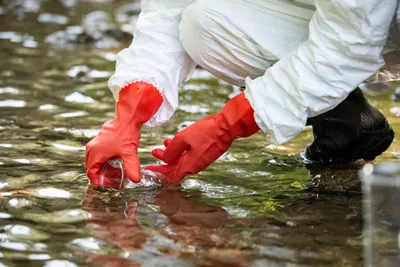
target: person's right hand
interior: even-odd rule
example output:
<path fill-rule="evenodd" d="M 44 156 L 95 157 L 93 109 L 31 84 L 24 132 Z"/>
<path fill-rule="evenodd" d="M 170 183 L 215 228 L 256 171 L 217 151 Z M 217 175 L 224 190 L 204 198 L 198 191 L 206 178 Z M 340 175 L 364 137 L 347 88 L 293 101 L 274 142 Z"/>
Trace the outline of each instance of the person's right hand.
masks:
<path fill-rule="evenodd" d="M 157 89 L 148 83 L 140 82 L 136 82 L 124 88 L 120 91 L 115 118 L 105 123 L 96 137 L 86 145 L 86 154 L 85 159 L 87 175 L 92 184 L 107 187 L 114 187 L 112 181 L 104 181 L 101 185 L 100 174 L 104 165 L 111 159 L 119 158 L 123 161 L 127 177 L 132 181 L 136 183 L 140 182 L 140 163 L 137 155 L 138 145 L 140 137 L 140 130 L 143 124 L 147 122 L 157 111 L 161 105 L 163 100 L 161 95 Z"/>

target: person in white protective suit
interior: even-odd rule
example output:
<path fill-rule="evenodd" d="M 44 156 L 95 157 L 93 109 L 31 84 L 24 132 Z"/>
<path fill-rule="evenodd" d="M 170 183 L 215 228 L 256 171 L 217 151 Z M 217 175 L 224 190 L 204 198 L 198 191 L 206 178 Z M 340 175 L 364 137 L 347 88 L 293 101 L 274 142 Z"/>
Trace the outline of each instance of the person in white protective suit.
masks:
<path fill-rule="evenodd" d="M 306 156 L 311 160 L 324 164 L 333 164 L 353 161 L 359 159 L 373 160 L 390 146 L 394 137 L 393 131 L 384 116 L 366 100 L 358 86 L 377 72 L 384 64 L 383 54 L 397 50 L 388 42 L 389 32 L 398 29 L 394 19 L 399 0 L 195 0 L 142 0 L 142 10 L 137 23 L 132 44 L 118 54 L 116 71 L 109 81 L 109 86 L 117 102 L 116 117 L 105 123 L 97 137 L 87 144 L 86 161 L 87 174 L 93 184 L 98 184 L 101 167 L 111 158 L 122 158 L 128 177 L 135 182 L 140 182 L 140 166 L 137 152 L 141 126 L 145 124 L 152 126 L 163 124 L 170 119 L 178 105 L 178 87 L 188 79 L 197 65 L 230 84 L 245 87 L 244 91 L 227 102 L 222 110 L 195 123 L 180 132 L 172 139 L 164 142 L 166 149 L 157 149 L 152 152 L 154 156 L 167 164 L 147 166 L 149 170 L 165 174 L 170 182 L 180 182 L 185 176 L 200 172 L 226 152 L 235 139 L 249 136 L 261 130 L 270 144 L 283 144 L 296 136 L 308 125 L 312 125 L 315 139 L 306 149 Z"/>

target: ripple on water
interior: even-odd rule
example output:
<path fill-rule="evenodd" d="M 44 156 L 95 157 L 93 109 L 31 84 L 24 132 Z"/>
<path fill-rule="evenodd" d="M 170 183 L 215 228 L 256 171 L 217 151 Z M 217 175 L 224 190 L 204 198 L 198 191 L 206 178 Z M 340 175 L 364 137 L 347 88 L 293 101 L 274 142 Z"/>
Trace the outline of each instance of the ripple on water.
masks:
<path fill-rule="evenodd" d="M 23 46 L 27 48 L 36 48 L 38 46 L 38 42 L 37 42 L 34 40 L 26 40 L 23 42 Z"/>
<path fill-rule="evenodd" d="M 42 23 L 53 23 L 63 25 L 67 24 L 69 20 L 69 18 L 65 16 L 61 15 L 46 13 L 41 13 L 38 18 L 38 21 Z"/>
<path fill-rule="evenodd" d="M 7 148 L 11 148 L 14 146 L 11 144 L 0 144 L 0 147 Z"/>
<path fill-rule="evenodd" d="M 206 84 L 188 83 L 183 85 L 183 90 L 188 91 L 196 91 L 209 90 L 210 88 L 210 86 Z"/>
<path fill-rule="evenodd" d="M 76 136 L 82 136 L 90 138 L 97 136 L 100 130 L 96 129 L 71 129 L 67 131 Z"/>
<path fill-rule="evenodd" d="M 114 256 L 142 263 L 146 266 L 163 265 L 179 266 L 181 260 L 213 266 L 213 259 L 217 258 L 216 266 L 247 266 L 253 261 L 253 266 L 320 266 L 331 263 L 331 258 L 325 254 L 339 255 L 332 266 L 351 266 L 359 264 L 362 256 L 362 242 L 357 244 L 357 249 L 350 255 L 349 246 L 331 237 L 340 236 L 345 240 L 355 235 L 354 229 L 359 225 L 362 215 L 360 199 L 348 197 L 348 202 L 339 205 L 319 194 L 315 199 L 304 192 L 306 186 L 320 171 L 311 175 L 298 155 L 312 138 L 311 128 L 297 139 L 281 146 L 267 146 L 261 134 L 250 138 L 237 140 L 232 148 L 220 158 L 218 162 L 200 174 L 183 180 L 182 186 L 146 187 L 119 192 L 112 196 L 102 193 L 86 191 L 88 182 L 83 165 L 84 144 L 98 134 L 99 129 L 106 119 L 114 116 L 115 102 L 105 80 L 114 72 L 118 49 L 87 49 L 86 43 L 76 49 L 60 49 L 60 41 L 77 48 L 77 37 L 87 34 L 82 26 L 68 26 L 69 21 L 80 22 L 87 13 L 96 10 L 117 10 L 125 1 L 87 1 L 63 0 L 55 4 L 51 1 L 35 0 L 31 1 L 6 1 L 12 4 L 17 3 L 15 9 L 0 7 L 7 14 L 2 18 L 3 30 L 0 34 L 2 57 L 0 61 L 0 151 L 0 200 L 0 266 L 66 266 L 89 265 L 87 254 Z M 143 164 L 150 164 L 156 161 L 151 157 L 151 148 L 209 113 L 216 112 L 232 97 L 240 92 L 241 88 L 228 86 L 203 69 L 195 69 L 191 80 L 183 85 L 179 108 L 170 122 L 153 133 L 143 132 L 139 154 Z M 135 234 L 140 228 L 153 236 L 163 234 L 182 247 L 166 246 L 146 236 L 146 244 L 133 252 L 116 239 L 118 234 Z M 380 106 L 398 133 L 400 112 L 390 99 L 372 98 Z M 37 3 L 39 14 L 28 14 L 18 22 L 9 19 L 32 3 Z M 395 141 L 388 155 L 392 161 L 400 158 L 399 150 Z M 136 201 L 137 214 L 127 208 L 125 200 Z M 92 208 L 87 212 L 80 208 L 83 195 L 85 204 Z M 327 177 L 348 175 L 332 170 Z M 74 3 L 72 9 L 63 7 L 67 2 Z M 124 24 L 137 14 L 128 14 Z M 235 251 L 245 254 L 243 258 L 236 256 Z M 222 228 L 226 216 L 230 222 Z M 352 217 L 348 221 L 343 219 L 349 213 Z M 224 252 L 226 247 L 239 249 Z M 79 264 L 75 264 L 74 256 L 79 257 Z M 218 228 L 203 226 L 205 222 Z M 259 249 L 260 244 L 272 246 Z M 44 40 L 54 43 L 54 48 Z M 40 3 L 46 3 L 40 11 Z"/>
<path fill-rule="evenodd" d="M 246 209 L 233 207 L 224 207 L 224 208 L 229 214 L 231 216 L 234 218 L 246 218 L 248 215 L 248 211 Z"/>
<path fill-rule="evenodd" d="M 32 253 L 20 251 L 21 252 L 1 252 L 0 254 L 0 258 L 6 259 L 10 261 L 40 261 L 47 260 L 51 259 L 50 255 L 42 253 Z M 19 266 L 21 265 L 16 265 Z"/>
<path fill-rule="evenodd" d="M 35 261 L 36 260 L 40 260 L 40 261 L 44 260 L 48 260 L 51 259 L 51 256 L 47 254 L 30 254 L 32 255 L 28 255 L 28 259 L 31 260 Z"/>
<path fill-rule="evenodd" d="M 55 182 L 69 182 L 67 183 L 73 182 L 79 179 L 84 179 L 86 178 L 81 176 L 85 175 L 85 174 L 75 171 L 69 171 L 65 172 L 52 175 L 49 179 Z"/>
<path fill-rule="evenodd" d="M 5 242 L 0 242 L 0 248 L 1 248 L 14 251 L 33 252 L 45 252 L 47 249 L 47 245 L 43 243 L 37 243 L 26 241 L 28 242 L 18 242 L 10 241 L 6 240 Z"/>
<path fill-rule="evenodd" d="M 66 260 L 50 260 L 52 261 L 47 261 L 44 266 L 45 267 L 76 267 L 78 266 L 74 263 Z"/>
<path fill-rule="evenodd" d="M 315 251 L 309 250 L 302 250 L 287 248 L 271 246 L 263 246 L 259 248 L 259 252 L 262 256 L 286 262 L 303 263 L 309 263 L 311 262 L 315 264 L 318 263 L 322 264 L 331 263 L 335 260 L 332 256 L 319 253 Z"/>
<path fill-rule="evenodd" d="M 20 163 L 25 164 L 29 164 L 32 162 L 28 159 L 14 159 L 14 161 Z"/>
<path fill-rule="evenodd" d="M 167 266 L 186 267 L 193 267 L 197 266 L 193 261 L 180 259 L 178 258 L 168 256 L 164 256 L 162 257 L 157 257 L 146 260 L 145 260 L 141 266 L 145 267 L 162 266 Z"/>
<path fill-rule="evenodd" d="M 0 182 L 0 189 L 7 187 L 9 184 L 10 183 L 4 182 Z"/>
<path fill-rule="evenodd" d="M 209 197 L 214 198 L 226 198 L 232 196 L 238 195 L 243 196 L 248 195 L 252 195 L 257 193 L 256 191 L 244 188 L 244 187 L 232 185 L 220 185 L 220 186 L 207 183 L 199 180 L 193 179 L 187 179 L 182 182 L 182 186 L 185 190 L 196 191 L 200 191 Z"/>
<path fill-rule="evenodd" d="M 47 198 L 51 199 L 58 198 L 62 198 L 67 199 L 71 198 L 72 194 L 67 191 L 55 188 L 42 188 L 35 191 L 34 196 L 35 196 L 39 198 Z"/>
<path fill-rule="evenodd" d="M 70 242 L 69 246 L 76 248 L 78 248 L 85 251 L 90 251 L 92 252 L 101 250 L 103 244 L 102 243 L 104 242 L 101 242 L 92 237 L 88 238 L 81 238 L 73 240 Z"/>
<path fill-rule="evenodd" d="M 24 107 L 26 106 L 26 102 L 22 100 L 13 100 L 10 99 L 6 100 L 0 100 L 0 107 L 13 107 L 17 108 Z"/>
<path fill-rule="evenodd" d="M 198 105 L 179 105 L 179 109 L 188 113 L 192 113 L 196 114 L 201 113 L 206 113 L 210 111 L 211 110 L 207 107 L 205 107 Z"/>
<path fill-rule="evenodd" d="M 88 67 L 89 66 L 83 65 L 79 65 L 81 66 L 73 66 L 67 73 L 69 77 L 73 78 L 78 79 L 81 81 L 88 81 L 90 77 L 90 79 L 96 79 L 109 78 L 112 74 L 111 72 L 105 71 L 93 70 Z"/>
<path fill-rule="evenodd" d="M 95 100 L 88 96 L 86 96 L 81 93 L 77 92 L 74 92 L 69 95 L 66 96 L 65 99 L 66 102 L 70 102 L 83 103 L 87 104 L 94 103 L 95 101 Z"/>
<path fill-rule="evenodd" d="M 0 220 L 3 219 L 8 219 L 12 218 L 12 215 L 7 213 L 0 212 Z"/>
<path fill-rule="evenodd" d="M 88 115 L 88 113 L 83 111 L 77 111 L 73 112 L 68 112 L 59 114 L 54 117 L 58 118 L 69 118 L 82 117 Z"/>
<path fill-rule="evenodd" d="M 78 146 L 80 147 L 75 146 L 71 146 L 62 144 L 58 144 L 54 143 L 53 146 L 58 149 L 70 151 L 85 151 L 85 147 L 83 146 Z"/>
<path fill-rule="evenodd" d="M 33 241 L 35 242 L 48 240 L 50 237 L 50 235 L 44 232 L 25 225 L 13 224 L 8 224 L 10 225 L 5 225 L 0 227 L 1 231 L 0 235 L 0 239 L 3 238 L 9 241 Z"/>
<path fill-rule="evenodd" d="M 13 208 L 16 209 L 18 209 L 32 206 L 32 204 L 33 204 L 31 200 L 26 198 L 12 198 L 8 201 L 8 205 Z"/>
<path fill-rule="evenodd" d="M 12 32 L 0 32 L 0 39 L 6 39 L 11 41 L 12 42 L 17 43 L 22 42 L 23 38 L 23 37 L 20 33 Z"/>
<path fill-rule="evenodd" d="M 58 106 L 51 104 L 45 104 L 40 106 L 39 105 L 39 110 L 46 111 L 50 111 L 58 108 L 56 107 Z"/>
<path fill-rule="evenodd" d="M 63 210 L 44 214 L 32 213 L 27 213 L 22 214 L 22 218 L 28 220 L 38 223 L 60 224 L 69 223 L 76 223 L 83 222 L 90 218 L 91 216 L 88 212 L 78 209 L 72 209 L 70 210 Z"/>
<path fill-rule="evenodd" d="M 19 94 L 19 90 L 15 88 L 11 87 L 2 87 L 4 88 L 0 88 L 0 94 L 6 94 L 17 95 Z"/>
<path fill-rule="evenodd" d="M 92 91 L 100 91 L 107 90 L 108 93 L 108 88 L 105 82 L 99 82 L 95 83 L 92 83 L 84 85 L 83 85 L 78 89 L 83 92 Z"/>
<path fill-rule="evenodd" d="M 9 190 L 16 189 L 24 188 L 26 185 L 35 183 L 42 180 L 42 175 L 40 174 L 30 174 L 25 176 L 17 178 L 9 178 L 4 181 L 5 182 L 0 183 L 0 189 L 5 189 Z"/>

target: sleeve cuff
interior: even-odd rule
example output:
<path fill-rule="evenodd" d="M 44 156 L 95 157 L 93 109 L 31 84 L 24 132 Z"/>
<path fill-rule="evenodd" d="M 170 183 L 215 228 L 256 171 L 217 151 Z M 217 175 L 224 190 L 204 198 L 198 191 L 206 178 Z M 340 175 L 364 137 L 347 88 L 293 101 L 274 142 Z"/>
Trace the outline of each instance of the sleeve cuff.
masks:
<path fill-rule="evenodd" d="M 307 118 L 307 112 L 305 108 L 297 102 L 297 104 L 286 100 L 294 98 L 291 96 L 283 96 L 279 93 L 272 93 L 268 94 L 261 77 L 253 80 L 247 77 L 245 95 L 255 112 L 254 117 L 257 124 L 264 133 L 269 144 L 279 145 L 288 142 L 302 132 L 306 124 Z M 288 94 L 285 90 L 284 94 Z M 278 92 L 279 89 L 275 90 Z"/>
<path fill-rule="evenodd" d="M 166 91 L 162 85 L 152 78 L 146 78 L 138 79 L 132 78 L 132 75 L 124 77 L 121 76 L 117 77 L 113 76 L 108 83 L 109 87 L 113 94 L 115 100 L 118 101 L 119 93 L 121 89 L 130 84 L 136 82 L 142 81 L 153 85 L 160 93 L 163 98 L 163 102 L 161 106 L 154 116 L 144 125 L 150 127 L 158 126 L 163 124 L 167 122 L 173 115 L 178 105 L 178 100 L 175 96 L 165 93 Z"/>

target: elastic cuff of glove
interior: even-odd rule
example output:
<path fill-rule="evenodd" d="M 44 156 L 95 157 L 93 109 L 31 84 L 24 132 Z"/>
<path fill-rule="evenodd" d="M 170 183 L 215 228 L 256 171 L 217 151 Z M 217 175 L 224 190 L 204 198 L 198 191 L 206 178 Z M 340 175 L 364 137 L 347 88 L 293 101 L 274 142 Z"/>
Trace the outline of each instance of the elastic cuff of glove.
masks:
<path fill-rule="evenodd" d="M 138 82 L 134 82 L 122 88 L 119 93 L 119 100 L 127 94 L 134 92 L 146 91 L 155 98 L 156 98 L 160 97 L 161 99 L 163 98 L 159 90 L 151 84 L 146 82 L 140 81 L 136 81 Z"/>
<path fill-rule="evenodd" d="M 234 138 L 241 137 L 248 137 L 254 134 L 260 130 L 260 129 L 255 121 L 254 115 L 254 111 L 251 106 L 249 101 L 245 97 L 244 93 L 240 93 L 229 101 L 228 102 L 220 113 L 224 118 L 224 128 L 230 132 Z"/>
<path fill-rule="evenodd" d="M 119 95 L 119 100 L 117 103 L 117 107 L 118 113 L 120 110 L 125 112 L 124 116 L 128 115 L 132 115 L 139 124 L 144 124 L 154 116 L 163 103 L 163 98 L 161 94 L 157 88 L 150 84 L 145 82 L 135 82 L 121 89 Z"/>

